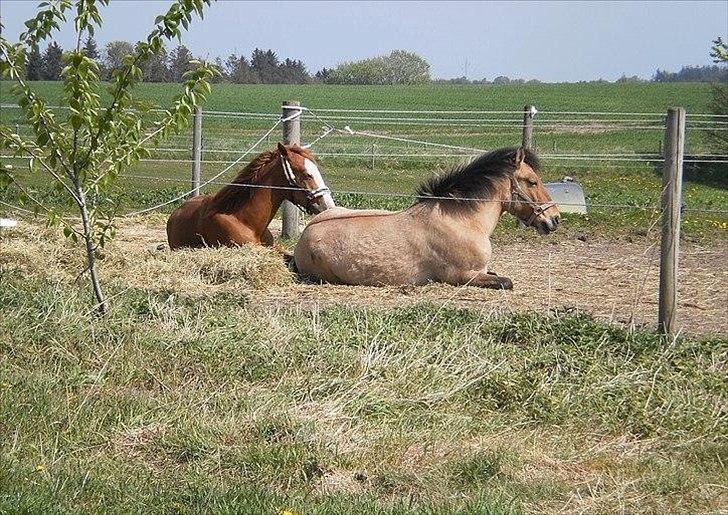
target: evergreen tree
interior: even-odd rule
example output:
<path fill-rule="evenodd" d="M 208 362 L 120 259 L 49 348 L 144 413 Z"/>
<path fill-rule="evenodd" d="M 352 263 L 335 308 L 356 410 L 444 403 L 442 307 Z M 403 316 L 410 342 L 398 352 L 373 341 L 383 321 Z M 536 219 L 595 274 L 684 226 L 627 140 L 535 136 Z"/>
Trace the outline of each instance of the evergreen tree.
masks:
<path fill-rule="evenodd" d="M 325 67 L 318 71 L 315 73 L 314 78 L 317 82 L 326 82 L 327 79 L 331 73 L 332 70 Z"/>
<path fill-rule="evenodd" d="M 63 52 L 61 47 L 54 41 L 48 45 L 43 57 L 43 69 L 42 78 L 45 80 L 49 80 L 56 81 L 60 79 L 60 74 L 63 68 L 62 59 Z"/>
<path fill-rule="evenodd" d="M 190 63 L 194 58 L 189 49 L 183 45 L 180 45 L 171 52 L 169 56 L 169 80 L 172 82 L 182 82 L 184 73 L 192 69 L 192 65 Z"/>
<path fill-rule="evenodd" d="M 42 80 L 44 73 L 44 61 L 37 47 L 34 47 L 28 57 L 26 68 L 26 79 L 33 81 Z"/>
<path fill-rule="evenodd" d="M 224 67 L 226 75 L 231 82 L 241 84 L 246 84 L 259 83 L 260 79 L 257 73 L 252 68 L 250 64 L 244 55 L 236 56 L 235 54 L 231 54 L 227 59 Z"/>
<path fill-rule="evenodd" d="M 289 84 L 305 84 L 311 82 L 311 78 L 307 71 L 303 62 L 299 60 L 293 60 L 288 58 L 279 66 L 278 75 L 278 79 L 280 83 Z"/>
<path fill-rule="evenodd" d="M 100 58 L 100 56 L 97 45 L 93 37 L 89 35 L 86 40 L 83 47 L 83 53 L 88 57 L 96 61 Z"/>
<path fill-rule="evenodd" d="M 265 51 L 258 48 L 255 48 L 251 58 L 251 66 L 260 79 L 260 82 L 268 84 L 274 84 L 279 82 L 279 62 L 277 54 L 270 49 Z"/>

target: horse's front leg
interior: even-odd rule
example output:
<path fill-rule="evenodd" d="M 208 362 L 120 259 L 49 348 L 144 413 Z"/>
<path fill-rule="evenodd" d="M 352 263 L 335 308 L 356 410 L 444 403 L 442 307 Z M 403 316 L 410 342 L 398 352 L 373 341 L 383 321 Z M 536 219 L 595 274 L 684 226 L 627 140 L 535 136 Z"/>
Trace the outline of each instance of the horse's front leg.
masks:
<path fill-rule="evenodd" d="M 473 271 L 463 275 L 457 282 L 456 285 L 468 285 L 486 288 L 496 289 L 511 290 L 514 288 L 511 279 L 496 274 L 492 272 L 484 271 Z"/>

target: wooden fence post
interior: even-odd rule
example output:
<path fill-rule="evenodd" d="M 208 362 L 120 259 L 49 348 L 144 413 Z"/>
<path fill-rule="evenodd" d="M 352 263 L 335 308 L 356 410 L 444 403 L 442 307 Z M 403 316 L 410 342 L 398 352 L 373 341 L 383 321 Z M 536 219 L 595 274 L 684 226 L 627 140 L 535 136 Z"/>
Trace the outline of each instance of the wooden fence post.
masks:
<path fill-rule="evenodd" d="M 676 328 L 677 286 L 681 209 L 682 205 L 681 199 L 685 132 L 685 108 L 669 108 L 667 113 L 664 152 L 664 163 L 661 200 L 662 216 L 658 324 L 658 331 L 671 336 L 675 334 Z"/>
<path fill-rule="evenodd" d="M 295 205 L 286 200 L 282 206 L 282 237 L 290 239 L 296 238 L 300 235 L 299 220 L 299 210 Z M 300 115 L 283 123 L 283 140 L 284 144 L 300 144 Z M 299 110 L 300 102 L 296 101 L 284 101 L 282 108 L 282 116 L 284 119 L 296 114 Z"/>
<path fill-rule="evenodd" d="M 522 143 L 523 148 L 533 149 L 533 119 L 536 112 L 536 108 L 531 105 L 525 105 L 524 108 L 523 124 Z"/>
<path fill-rule="evenodd" d="M 195 106 L 193 114 L 193 136 L 192 159 L 192 172 L 191 176 L 192 186 L 192 191 L 191 196 L 196 196 L 200 194 L 201 165 L 202 155 L 202 110 L 200 106 Z"/>

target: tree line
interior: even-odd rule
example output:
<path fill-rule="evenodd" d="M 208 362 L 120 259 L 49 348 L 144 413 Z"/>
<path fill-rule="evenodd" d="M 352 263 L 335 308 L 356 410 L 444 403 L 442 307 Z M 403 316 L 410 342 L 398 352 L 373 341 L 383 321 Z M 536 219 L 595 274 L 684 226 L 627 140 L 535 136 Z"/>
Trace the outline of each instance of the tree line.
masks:
<path fill-rule="evenodd" d="M 317 81 L 316 77 L 311 76 L 302 61 L 288 58 L 281 60 L 273 50 L 263 50 L 256 47 L 250 56 L 232 54 L 223 61 L 219 56 L 214 62 L 222 73 L 216 80 L 236 83 L 303 84 Z M 194 68 L 192 61 L 205 59 L 196 58 L 186 46 L 180 45 L 169 51 L 164 47 L 151 59 L 141 66 L 144 80 L 148 82 L 183 82 L 184 74 Z M 88 37 L 83 46 L 83 53 L 98 63 L 102 80 L 109 80 L 112 76 L 113 71 L 122 68 L 124 57 L 135 52 L 135 46 L 126 41 L 111 41 L 100 51 L 94 37 Z M 26 63 L 26 79 L 31 80 L 61 80 L 63 50 L 57 42 L 51 41 L 43 52 L 37 47 L 29 54 Z"/>
<path fill-rule="evenodd" d="M 250 56 L 232 53 L 226 59 L 216 58 L 214 62 L 222 73 L 215 81 L 243 84 L 301 84 L 314 83 L 368 85 L 419 84 L 433 82 L 441 84 L 484 84 L 505 85 L 542 83 L 536 79 L 525 80 L 499 76 L 492 79 L 471 80 L 464 77 L 431 80 L 429 63 L 422 56 L 403 50 L 394 50 L 389 54 L 361 60 L 342 63 L 331 69 L 325 67 L 311 75 L 302 60 L 288 58 L 282 59 L 272 50 L 255 48 Z M 182 82 L 183 75 L 192 68 L 191 63 L 195 58 L 190 50 L 182 44 L 168 52 L 165 47 L 152 59 L 141 67 L 146 82 Z M 62 67 L 63 48 L 53 40 L 42 53 L 37 47 L 29 54 L 26 65 L 26 77 L 30 80 L 59 80 Z M 134 53 L 134 45 L 125 41 L 110 41 L 101 52 L 93 38 L 88 36 L 83 47 L 84 53 L 99 64 L 102 79 L 109 80 L 114 70 L 122 67 L 124 56 Z M 654 82 L 728 82 L 728 68 L 723 65 L 684 66 L 677 73 L 658 69 L 650 80 Z M 623 75 L 613 82 L 620 83 L 648 82 L 648 78 Z M 580 81 L 580 83 L 609 83 L 604 78 L 594 81 Z"/>
<path fill-rule="evenodd" d="M 704 66 L 684 66 L 677 72 L 671 72 L 664 70 L 658 69 L 651 80 L 654 82 L 728 82 L 728 67 L 716 65 L 706 65 Z"/>
<path fill-rule="evenodd" d="M 387 55 L 350 63 L 344 63 L 333 69 L 324 68 L 311 76 L 302 60 L 288 58 L 282 59 L 272 50 L 255 48 L 250 56 L 232 53 L 225 59 L 218 57 L 213 62 L 222 73 L 214 81 L 244 84 L 296 84 L 319 83 L 342 84 L 416 84 L 430 81 L 429 64 L 421 57 L 411 52 L 396 50 Z M 140 66 L 145 82 L 182 82 L 184 74 L 194 68 L 192 61 L 205 59 L 196 58 L 186 46 L 180 45 L 169 51 L 163 47 L 155 56 Z M 109 80 L 115 70 L 122 68 L 124 57 L 135 52 L 135 46 L 126 41 L 110 41 L 101 52 L 94 38 L 89 36 L 83 46 L 83 53 L 99 65 L 100 75 L 103 80 Z M 26 79 L 59 81 L 62 69 L 63 50 L 57 42 L 51 41 L 42 53 L 38 47 L 34 48 L 28 56 L 26 64 Z"/>

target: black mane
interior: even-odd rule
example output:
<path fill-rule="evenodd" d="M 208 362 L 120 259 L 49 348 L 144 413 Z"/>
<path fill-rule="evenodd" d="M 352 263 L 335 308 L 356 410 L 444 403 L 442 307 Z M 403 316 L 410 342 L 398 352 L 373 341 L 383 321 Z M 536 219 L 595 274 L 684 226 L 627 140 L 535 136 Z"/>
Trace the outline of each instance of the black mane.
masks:
<path fill-rule="evenodd" d="M 471 161 L 462 165 L 457 166 L 447 173 L 429 178 L 416 189 L 417 203 L 434 201 L 430 197 L 442 197 L 456 199 L 490 198 L 495 180 L 508 176 L 515 171 L 515 158 L 518 147 L 509 147 L 494 150 L 479 156 Z M 540 164 L 535 152 L 525 148 L 525 162 L 538 173 L 540 169 Z M 478 203 L 464 201 L 456 203 L 474 207 Z"/>

